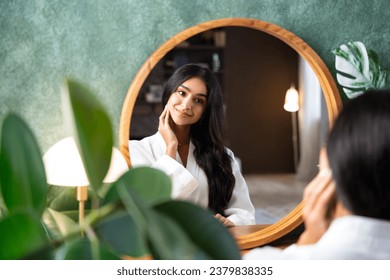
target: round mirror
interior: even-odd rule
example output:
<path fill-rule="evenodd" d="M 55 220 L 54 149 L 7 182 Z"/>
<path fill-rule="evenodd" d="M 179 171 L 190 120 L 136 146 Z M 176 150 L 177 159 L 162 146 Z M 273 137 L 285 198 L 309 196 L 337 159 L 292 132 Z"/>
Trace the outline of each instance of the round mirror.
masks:
<path fill-rule="evenodd" d="M 294 62 L 290 67 L 295 68 L 299 63 L 300 59 L 307 64 L 317 79 L 322 91 L 326 106 L 328 125 L 331 125 L 341 106 L 337 89 L 332 77 L 325 65 L 315 52 L 304 42 L 293 34 L 278 26 L 258 20 L 242 18 L 229 18 L 216 20 L 200 24 L 183 31 L 171 38 L 152 54 L 144 64 L 134 79 L 128 91 L 122 110 L 119 137 L 121 151 L 131 166 L 128 147 L 128 141 L 130 137 L 130 126 L 137 98 L 141 89 L 152 71 L 156 71 L 156 65 L 163 60 L 177 64 L 183 62 L 183 56 L 177 55 L 166 59 L 173 49 L 185 50 L 185 44 L 193 38 L 198 38 L 201 33 L 204 40 L 213 40 L 214 48 L 199 47 L 204 52 L 212 52 L 210 65 L 222 80 L 221 84 L 227 94 L 227 116 L 230 132 L 229 141 L 235 154 L 241 156 L 241 151 L 233 145 L 240 140 L 233 136 L 243 132 L 234 131 L 234 127 L 249 130 L 248 125 L 229 125 L 235 120 L 240 119 L 234 116 L 234 108 L 241 107 L 237 102 L 244 99 L 244 92 L 248 91 L 241 87 L 235 88 L 236 83 L 227 77 L 226 69 L 235 69 L 228 72 L 243 84 L 247 84 L 248 88 L 253 87 L 258 88 L 259 96 L 266 96 L 273 95 L 272 100 L 279 103 L 282 109 L 286 87 L 279 90 L 282 94 L 277 97 L 274 92 L 261 85 L 254 85 L 251 81 L 245 82 L 248 75 L 239 76 L 239 72 L 246 72 L 238 65 L 249 66 L 252 61 L 238 63 L 234 58 L 242 60 L 239 56 L 232 54 L 228 56 L 233 58 L 221 61 L 221 52 L 226 43 L 226 31 L 231 38 L 242 29 L 246 29 L 248 34 L 255 32 L 268 36 L 270 40 L 279 41 L 288 47 L 287 52 Z M 268 226 L 260 225 L 252 226 L 236 233 L 236 238 L 242 249 L 257 247 L 273 241 L 295 229 L 302 221 L 301 217 L 302 203 L 293 202 L 298 205 L 285 216 Z M 285 111 L 283 118 L 287 119 L 290 123 L 290 129 L 283 129 L 277 121 L 265 121 L 273 126 L 273 131 L 279 131 L 288 130 L 284 132 L 291 135 L 291 121 L 295 115 Z M 245 37 L 241 32 L 237 40 L 228 40 L 229 45 L 232 41 L 235 47 L 225 49 L 236 50 L 245 45 Z M 252 162 L 254 153 L 252 152 L 252 159 L 242 156 L 244 170 L 260 164 Z M 290 162 L 290 166 L 295 164 L 292 153 L 283 152 L 285 157 L 281 162 Z M 271 56 L 270 50 L 262 48 L 264 41 L 259 41 L 260 47 L 255 52 Z M 270 128 L 252 127 L 251 132 L 261 130 L 263 135 L 269 133 Z M 293 72 L 292 76 L 288 74 L 291 83 L 299 84 L 298 75 Z M 285 71 L 286 65 L 275 65 L 280 71 Z M 261 104 L 265 102 L 259 100 L 251 103 Z M 247 139 L 255 139 L 259 135 L 253 135 Z M 267 65 L 262 65 L 264 69 L 271 71 Z M 249 146 L 254 144 L 245 143 L 241 146 Z M 240 94 L 239 99 L 235 98 L 236 93 Z M 282 61 L 287 61 L 287 57 L 282 57 Z M 228 63 L 235 67 L 226 67 Z M 276 165 L 276 169 L 285 168 Z M 246 44 L 257 44 L 251 41 Z M 284 84 L 277 80 L 276 84 Z M 291 136 L 286 138 L 291 142 Z M 211 30 L 219 32 L 210 33 Z M 249 98 L 253 101 L 253 95 Z"/>

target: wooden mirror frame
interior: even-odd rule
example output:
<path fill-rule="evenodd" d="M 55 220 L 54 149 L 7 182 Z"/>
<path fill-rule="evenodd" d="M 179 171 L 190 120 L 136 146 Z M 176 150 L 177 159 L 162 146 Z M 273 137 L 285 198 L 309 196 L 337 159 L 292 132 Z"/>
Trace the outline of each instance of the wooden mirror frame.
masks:
<path fill-rule="evenodd" d="M 191 37 L 200 33 L 211 29 L 232 26 L 245 27 L 255 29 L 269 34 L 283 41 L 303 57 L 312 68 L 320 83 L 325 99 L 327 107 L 330 127 L 341 108 L 342 104 L 337 87 L 331 74 L 322 59 L 316 54 L 314 50 L 301 39 L 292 33 L 276 25 L 256 19 L 244 18 L 224 18 L 205 22 L 189 28 L 177 34 L 160 46 L 145 62 L 137 73 L 128 90 L 123 106 L 120 119 L 119 134 L 119 142 L 120 150 L 124 156 L 129 166 L 131 166 L 128 143 L 130 134 L 130 127 L 131 119 L 137 96 L 143 84 L 150 73 L 155 66 L 165 55 L 179 44 Z M 264 245 L 276 240 L 292 231 L 302 223 L 302 214 L 303 202 L 300 202 L 290 213 L 280 220 L 275 223 L 255 232 L 235 237 L 241 249 L 248 249 Z"/>

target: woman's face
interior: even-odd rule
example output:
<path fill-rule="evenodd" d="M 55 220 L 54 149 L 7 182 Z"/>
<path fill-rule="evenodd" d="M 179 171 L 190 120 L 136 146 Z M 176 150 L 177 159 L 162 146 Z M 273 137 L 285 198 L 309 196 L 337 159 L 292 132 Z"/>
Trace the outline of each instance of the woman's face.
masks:
<path fill-rule="evenodd" d="M 207 89 L 204 81 L 196 77 L 194 77 L 187 80 L 180 85 L 177 89 L 170 97 L 167 104 L 171 116 L 173 120 L 176 125 L 191 125 L 199 121 L 203 114 L 206 108 L 207 102 Z"/>

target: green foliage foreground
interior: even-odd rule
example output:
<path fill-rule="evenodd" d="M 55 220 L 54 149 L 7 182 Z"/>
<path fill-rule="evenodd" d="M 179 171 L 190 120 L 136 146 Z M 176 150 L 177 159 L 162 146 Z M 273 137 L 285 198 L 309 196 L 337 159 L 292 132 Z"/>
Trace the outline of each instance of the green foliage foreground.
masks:
<path fill-rule="evenodd" d="M 89 193 L 92 202 L 88 204 L 83 230 L 78 223 L 77 202 L 74 189 L 47 185 L 42 156 L 37 141 L 26 123 L 17 115 L 10 113 L 6 116 L 2 124 L 0 159 L 0 259 L 120 259 L 135 258 L 172 259 L 240 259 L 239 250 L 234 240 L 226 228 L 217 221 L 209 211 L 188 202 L 170 200 L 171 184 L 169 177 L 159 170 L 148 167 L 131 168 L 115 182 L 109 185 L 102 183 L 110 163 L 113 143 L 113 135 L 110 119 L 103 107 L 89 89 L 74 80 L 67 80 L 63 92 L 65 125 L 72 130 L 90 182 Z M 79 233 L 85 231 L 84 237 Z"/>

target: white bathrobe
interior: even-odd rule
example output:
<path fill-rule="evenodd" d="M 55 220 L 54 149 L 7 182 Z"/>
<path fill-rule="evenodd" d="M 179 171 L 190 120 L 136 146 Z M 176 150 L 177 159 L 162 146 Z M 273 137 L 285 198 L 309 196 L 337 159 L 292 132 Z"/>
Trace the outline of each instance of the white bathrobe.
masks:
<path fill-rule="evenodd" d="M 279 260 L 295 259 L 308 260 L 312 259 L 329 260 L 368 260 L 375 259 L 390 260 L 390 221 L 352 215 L 336 218 L 331 224 L 329 228 L 317 243 L 308 245 L 303 245 L 299 246 L 295 244 L 283 249 L 267 246 L 260 248 L 253 249 L 243 256 L 243 260 Z"/>
<path fill-rule="evenodd" d="M 129 150 L 132 167 L 143 166 L 150 166 L 162 170 L 171 178 L 172 184 L 172 198 L 186 200 L 194 203 L 202 207 L 207 208 L 208 204 L 208 185 L 207 178 L 203 170 L 197 164 L 193 155 L 194 145 L 190 142 L 188 158 L 186 167 L 184 167 L 178 153 L 176 155 L 176 160 L 166 155 L 166 145 L 160 133 L 158 133 L 140 140 L 133 140 L 129 141 Z M 228 153 L 233 158 L 232 169 L 236 181 L 231 200 L 225 212 L 228 219 L 236 225 L 249 225 L 255 223 L 254 215 L 255 211 L 254 207 L 250 200 L 248 189 L 247 185 L 240 171 L 239 166 L 231 150 L 227 149 Z"/>

